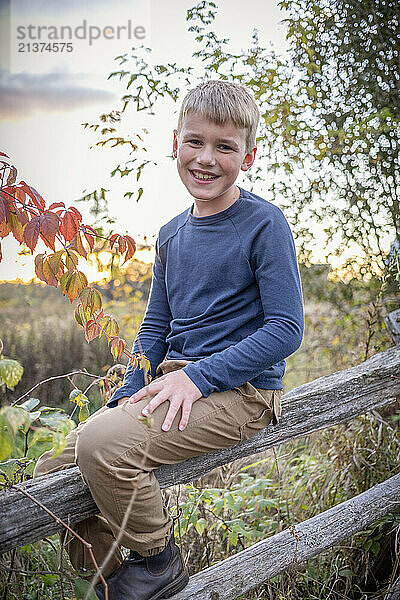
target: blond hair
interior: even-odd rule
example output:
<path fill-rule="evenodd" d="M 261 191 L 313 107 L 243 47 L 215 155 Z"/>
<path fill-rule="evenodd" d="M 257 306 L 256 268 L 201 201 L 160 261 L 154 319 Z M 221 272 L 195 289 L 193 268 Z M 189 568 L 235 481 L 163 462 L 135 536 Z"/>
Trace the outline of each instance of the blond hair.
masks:
<path fill-rule="evenodd" d="M 260 116 L 260 112 L 253 96 L 243 85 L 223 80 L 208 80 L 191 89 L 184 99 L 179 114 L 177 132 L 180 133 L 185 117 L 190 113 L 196 113 L 219 125 L 223 125 L 229 121 L 233 122 L 237 127 L 246 129 L 246 153 L 256 146 L 256 132 Z"/>

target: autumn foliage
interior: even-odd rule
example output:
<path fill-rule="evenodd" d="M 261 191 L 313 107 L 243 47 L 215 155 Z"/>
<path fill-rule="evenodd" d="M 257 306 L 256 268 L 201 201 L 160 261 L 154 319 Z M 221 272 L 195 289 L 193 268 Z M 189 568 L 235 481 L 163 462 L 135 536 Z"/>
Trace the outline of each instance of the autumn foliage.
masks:
<path fill-rule="evenodd" d="M 76 299 L 75 320 L 84 329 L 85 339 L 89 342 L 104 335 L 115 359 L 119 359 L 124 354 L 129 357 L 131 363 L 148 371 L 150 364 L 143 354 L 133 355 L 127 350 L 125 340 L 119 337 L 120 327 L 113 317 L 104 313 L 102 296 L 98 290 L 89 286 L 87 277 L 78 267 L 79 259 L 87 259 L 88 255 L 94 250 L 96 238 L 102 236 L 92 227 L 83 223 L 82 215 L 76 207 L 72 206 L 67 208 L 63 202 L 56 202 L 47 207 L 44 199 L 33 187 L 24 181 L 17 182 L 17 169 L 10 164 L 7 154 L 0 152 L 0 240 L 11 234 L 22 245 L 26 245 L 34 256 L 35 272 L 39 279 L 49 285 L 60 288 L 63 294 L 67 296 L 72 303 Z M 107 238 L 110 250 L 117 248 L 125 262 L 132 258 L 136 249 L 134 239 L 128 235 L 113 234 Z M 46 247 L 46 252 L 34 254 L 40 239 Z M 2 250 L 0 241 L 0 262 L 2 259 Z"/>

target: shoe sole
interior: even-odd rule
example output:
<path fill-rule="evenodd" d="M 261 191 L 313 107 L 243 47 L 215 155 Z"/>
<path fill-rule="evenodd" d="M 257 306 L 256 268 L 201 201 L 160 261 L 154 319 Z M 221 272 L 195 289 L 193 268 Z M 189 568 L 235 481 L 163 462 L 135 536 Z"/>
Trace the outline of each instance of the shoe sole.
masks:
<path fill-rule="evenodd" d="M 187 573 L 183 572 L 179 578 L 174 580 L 172 583 L 167 586 L 162 590 L 160 590 L 157 594 L 152 596 L 149 600 L 162 600 L 170 597 L 176 594 L 185 588 L 189 581 L 189 577 Z"/>
<path fill-rule="evenodd" d="M 148 600 L 161 600 L 169 598 L 174 595 L 183 590 L 189 582 L 189 578 L 188 573 L 184 571 L 178 579 L 176 579 L 170 584 L 161 590 L 155 595 L 154 595 Z M 102 600 L 104 600 L 105 596 L 104 592 L 102 587 L 95 586 L 95 591 L 98 597 Z"/>

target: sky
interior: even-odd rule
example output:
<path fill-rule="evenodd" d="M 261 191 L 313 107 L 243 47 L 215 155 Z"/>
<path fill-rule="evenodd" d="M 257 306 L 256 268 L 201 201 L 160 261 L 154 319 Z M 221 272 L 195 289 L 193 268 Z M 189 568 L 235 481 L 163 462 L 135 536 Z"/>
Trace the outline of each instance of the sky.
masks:
<path fill-rule="evenodd" d="M 147 156 L 157 164 L 148 168 L 141 180 L 144 192 L 139 202 L 123 197 L 128 181 L 109 177 L 110 171 L 127 153 L 93 146 L 99 137 L 83 127 L 81 123 L 96 123 L 100 114 L 120 107 L 120 98 L 125 92 L 123 83 L 116 78 L 108 79 L 109 73 L 119 69 L 115 57 L 130 51 L 132 45 L 143 45 L 152 49 L 147 58 L 154 64 L 176 63 L 189 66 L 193 61 L 192 53 L 199 48 L 194 41 L 194 36 L 187 31 L 186 11 L 196 4 L 193 0 L 115 0 L 111 2 L 103 0 L 0 0 L 0 151 L 6 152 L 18 170 L 18 180 L 25 180 L 35 187 L 48 203 L 62 201 L 67 205 L 73 204 L 83 211 L 85 222 L 89 224 L 92 218 L 84 204 L 76 202 L 86 192 L 102 187 L 109 189 L 109 211 L 116 231 L 129 234 L 140 242 L 144 236 L 152 243 L 161 225 L 193 203 L 179 179 L 174 162 L 170 158 L 173 129 L 176 125 L 178 105 L 167 99 L 160 103 L 155 115 L 147 115 L 129 110 L 123 121 L 126 135 L 147 127 Z M 220 0 L 218 13 L 213 28 L 218 34 L 231 40 L 229 49 L 237 53 L 250 46 L 253 29 L 257 28 L 261 46 L 274 48 L 278 53 L 286 51 L 284 15 L 279 9 L 276 0 L 254 0 L 250 3 L 234 0 Z M 28 280 L 33 276 L 33 260 L 31 256 L 18 256 L 18 244 L 10 236 L 2 241 L 4 259 L 0 266 L 0 280 L 20 278 Z M 46 51 L 46 44 L 70 41 L 71 46 L 58 47 L 58 52 Z M 151 260 L 152 252 L 137 252 L 138 259 Z M 262 183 L 253 190 L 263 196 Z M 246 180 L 244 175 L 237 183 L 246 187 Z"/>

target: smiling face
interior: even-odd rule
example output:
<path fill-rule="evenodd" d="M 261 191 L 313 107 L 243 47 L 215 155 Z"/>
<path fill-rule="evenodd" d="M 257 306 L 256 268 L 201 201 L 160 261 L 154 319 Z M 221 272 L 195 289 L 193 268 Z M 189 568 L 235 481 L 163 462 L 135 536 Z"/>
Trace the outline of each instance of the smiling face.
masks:
<path fill-rule="evenodd" d="M 173 150 L 177 160 L 178 173 L 183 183 L 195 201 L 195 216 L 202 216 L 211 215 L 226 209 L 234 203 L 239 193 L 238 188 L 234 185 L 240 170 L 246 171 L 254 162 L 256 147 L 246 153 L 246 130 L 239 128 L 231 121 L 221 125 L 212 122 L 197 113 L 189 113 L 184 120 L 179 134 L 174 132 Z"/>

